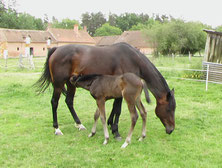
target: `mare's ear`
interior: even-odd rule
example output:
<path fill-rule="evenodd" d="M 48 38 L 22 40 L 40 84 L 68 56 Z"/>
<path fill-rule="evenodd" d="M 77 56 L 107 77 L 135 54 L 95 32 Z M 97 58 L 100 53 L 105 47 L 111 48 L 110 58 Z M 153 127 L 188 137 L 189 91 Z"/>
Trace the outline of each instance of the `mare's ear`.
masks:
<path fill-rule="evenodd" d="M 170 98 L 174 96 L 174 87 L 172 90 L 167 93 L 167 100 L 168 102 Z"/>

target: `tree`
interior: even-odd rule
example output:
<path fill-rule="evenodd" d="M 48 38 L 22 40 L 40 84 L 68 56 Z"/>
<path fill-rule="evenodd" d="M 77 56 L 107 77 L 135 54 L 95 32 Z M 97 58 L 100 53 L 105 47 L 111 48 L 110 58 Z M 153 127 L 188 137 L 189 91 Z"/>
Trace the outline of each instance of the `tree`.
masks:
<path fill-rule="evenodd" d="M 125 14 L 121 14 L 118 18 L 117 16 L 116 22 L 116 26 L 120 28 L 123 32 L 124 31 L 131 29 L 133 25 L 138 25 L 136 24 L 141 23 L 141 20 L 139 16 L 134 13 L 123 13 Z"/>
<path fill-rule="evenodd" d="M 222 32 L 222 25 L 217 27 L 216 26 L 216 31 L 221 32 Z"/>
<path fill-rule="evenodd" d="M 174 20 L 169 22 L 163 23 L 155 24 L 150 28 L 146 30 L 146 34 L 150 37 L 149 38 L 156 48 L 156 52 L 164 55 L 173 53 L 176 54 L 187 54 L 189 53 L 193 54 L 204 49 L 205 45 L 206 37 L 206 33 L 203 32 L 205 25 L 202 24 L 197 22 L 187 22 L 187 23 L 182 20 Z"/>
<path fill-rule="evenodd" d="M 44 24 L 41 19 L 37 18 L 37 19 L 29 14 L 25 13 L 16 13 L 18 12 L 14 9 L 16 2 L 16 0 L 11 0 L 9 3 L 8 9 L 3 2 L 0 2 L 0 27 L 4 28 L 17 29 L 31 29 L 44 30 L 45 28 Z"/>
<path fill-rule="evenodd" d="M 69 29 L 73 29 L 74 25 L 77 24 L 79 25 L 79 22 L 78 21 L 73 19 L 73 20 L 66 18 L 67 19 L 62 19 L 62 21 L 60 22 L 54 17 L 52 21 L 52 27 L 55 28 Z"/>
<path fill-rule="evenodd" d="M 116 26 L 116 20 L 118 16 L 115 14 L 109 13 L 108 24 L 109 22 L 110 26 Z"/>
<path fill-rule="evenodd" d="M 99 28 L 96 30 L 94 36 L 107 36 L 116 35 L 120 35 L 122 33 L 121 29 L 118 28 L 113 26 L 110 26 L 109 23 L 106 23 L 104 24 Z"/>
<path fill-rule="evenodd" d="M 97 29 L 103 25 L 105 22 L 106 24 L 106 20 L 104 15 L 100 12 L 96 13 L 91 13 L 90 15 L 87 11 L 87 13 L 82 14 L 82 24 L 80 25 L 85 26 L 87 26 L 89 34 L 92 36 L 95 34 L 96 29 Z"/>

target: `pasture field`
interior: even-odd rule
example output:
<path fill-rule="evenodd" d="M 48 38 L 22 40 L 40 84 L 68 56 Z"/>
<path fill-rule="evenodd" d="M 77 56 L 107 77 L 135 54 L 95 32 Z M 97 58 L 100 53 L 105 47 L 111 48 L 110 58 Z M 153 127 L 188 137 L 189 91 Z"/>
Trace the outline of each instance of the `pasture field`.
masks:
<path fill-rule="evenodd" d="M 115 140 L 109 129 L 110 137 L 110 141 L 106 146 L 102 145 L 104 138 L 101 120 L 98 123 L 96 136 L 88 138 L 93 122 L 93 116 L 96 109 L 96 104 L 94 100 L 87 91 L 78 88 L 75 98 L 75 108 L 78 115 L 87 130 L 83 131 L 78 131 L 74 126 L 74 122 L 68 109 L 65 103 L 63 94 L 61 97 L 58 109 L 58 120 L 60 127 L 64 134 L 63 136 L 55 136 L 52 126 L 52 118 L 51 105 L 50 101 L 52 92 L 52 86 L 44 94 L 36 95 L 35 90 L 32 86 L 40 76 L 40 70 L 31 71 L 23 70 L 9 70 L 5 73 L 4 69 L 0 69 L 0 168 L 8 168 L 29 167 L 34 168 L 45 167 L 43 168 L 60 167 L 69 168 L 76 167 L 126 167 L 179 168 L 222 168 L 222 85 L 213 84 L 209 84 L 209 90 L 205 92 L 205 84 L 200 82 L 189 81 L 172 78 L 177 72 L 171 71 L 169 72 L 161 71 L 163 75 L 166 79 L 171 89 L 175 87 L 175 95 L 177 106 L 175 114 L 176 120 L 176 127 L 174 131 L 171 135 L 167 135 L 163 126 L 155 114 L 155 98 L 151 96 L 152 104 L 146 104 L 144 94 L 142 97 L 145 107 L 148 112 L 147 127 L 147 136 L 142 143 L 137 140 L 141 134 L 142 121 L 140 116 L 134 131 L 131 144 L 125 149 L 120 148 L 126 138 L 130 125 L 130 119 L 128 110 L 125 101 L 123 104 L 119 125 L 119 131 L 123 138 L 120 142 Z M 150 58 L 156 66 L 171 67 L 192 67 L 201 65 L 201 58 L 193 58 L 193 62 L 189 63 L 188 58 L 181 57 L 174 60 L 170 58 L 160 58 L 156 59 Z M 107 119 L 112 107 L 112 99 L 106 105 Z"/>

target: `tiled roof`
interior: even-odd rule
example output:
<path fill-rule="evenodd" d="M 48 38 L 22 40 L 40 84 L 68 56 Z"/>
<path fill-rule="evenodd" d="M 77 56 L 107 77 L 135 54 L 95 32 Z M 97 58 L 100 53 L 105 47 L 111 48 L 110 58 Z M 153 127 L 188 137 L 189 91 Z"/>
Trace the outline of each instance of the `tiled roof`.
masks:
<path fill-rule="evenodd" d="M 29 36 L 31 37 L 31 42 L 46 42 L 48 38 L 51 38 L 51 42 L 54 43 L 56 42 L 52 35 L 48 32 L 47 31 L 31 30 L 26 30 L 8 29 L 4 29 L 0 28 L 0 41 L 15 42 L 25 42 L 26 37 Z"/>
<path fill-rule="evenodd" d="M 53 28 L 49 28 L 48 30 L 58 42 L 64 42 L 81 43 L 86 43 L 95 44 L 95 40 L 84 30 L 73 31 L 75 30 L 73 29 L 63 29 Z"/>
<path fill-rule="evenodd" d="M 124 42 L 125 42 L 135 47 L 141 48 L 139 47 L 150 47 L 149 43 L 146 36 L 145 35 L 142 31 L 124 31 L 120 37 L 115 41 L 115 43 Z"/>
<path fill-rule="evenodd" d="M 106 36 L 94 37 L 95 41 L 97 41 L 96 44 L 98 46 L 105 46 L 114 44 L 115 42 L 120 36 L 116 35 L 117 36 Z"/>

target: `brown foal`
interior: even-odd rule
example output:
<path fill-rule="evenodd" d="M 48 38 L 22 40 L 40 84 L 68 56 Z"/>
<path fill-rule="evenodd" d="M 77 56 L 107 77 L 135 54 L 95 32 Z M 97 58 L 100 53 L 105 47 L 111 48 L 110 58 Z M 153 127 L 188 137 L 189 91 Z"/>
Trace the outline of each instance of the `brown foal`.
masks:
<path fill-rule="evenodd" d="M 143 121 L 142 128 L 142 134 L 139 140 L 143 140 L 146 136 L 146 123 L 147 113 L 142 103 L 140 98 L 143 87 L 143 83 L 139 77 L 132 73 L 125 73 L 125 74 L 117 76 L 91 74 L 93 75 L 85 75 L 73 76 L 70 78 L 70 82 L 77 87 L 80 87 L 88 90 L 96 101 L 98 108 L 95 113 L 94 118 L 94 124 L 91 132 L 88 137 L 94 136 L 96 132 L 96 127 L 98 119 L 100 116 L 103 126 L 105 139 L 103 143 L 104 145 L 108 143 L 109 135 L 106 122 L 105 107 L 105 101 L 109 99 L 123 97 L 127 103 L 130 114 L 131 120 L 131 127 L 129 131 L 128 135 L 122 147 L 123 149 L 130 143 L 133 131 L 138 118 L 136 107 L 139 111 Z"/>

